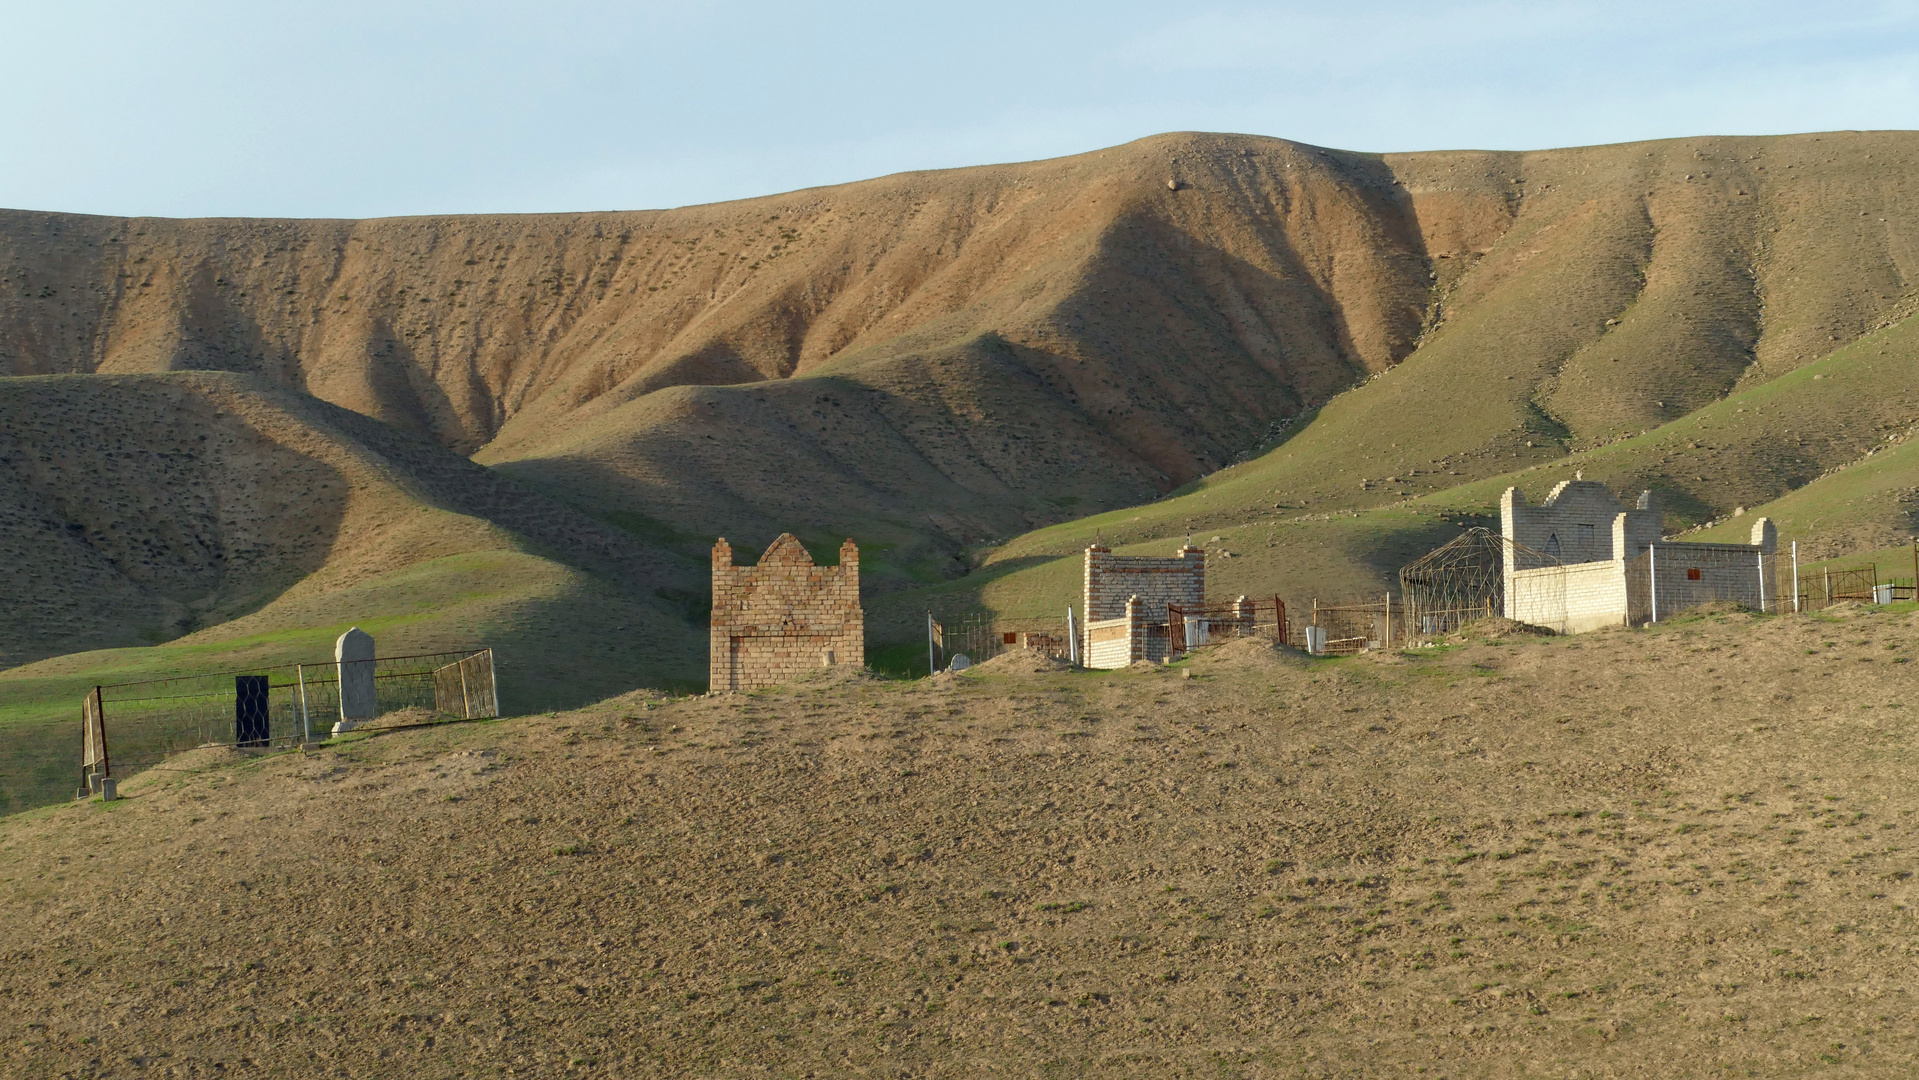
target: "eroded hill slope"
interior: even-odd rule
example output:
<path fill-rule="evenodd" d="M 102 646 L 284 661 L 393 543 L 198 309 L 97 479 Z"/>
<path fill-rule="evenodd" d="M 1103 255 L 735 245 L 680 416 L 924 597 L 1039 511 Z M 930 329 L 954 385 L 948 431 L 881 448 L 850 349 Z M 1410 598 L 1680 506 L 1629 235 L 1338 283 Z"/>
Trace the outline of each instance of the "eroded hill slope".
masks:
<path fill-rule="evenodd" d="M 1444 476 L 1483 477 L 1637 432 L 1804 363 L 1911 311 L 1919 205 L 1910 188 L 1919 136 L 1899 132 L 1685 140 L 1527 153 L 1352 154 L 1259 137 L 1178 134 L 1055 161 L 904 175 L 753 200 L 659 212 L 327 222 L 129 220 L 12 213 L 0 225 L 0 367 L 13 372 L 242 368 L 431 436 L 655 538 L 845 530 L 845 510 L 917 576 L 938 575 L 964 544 L 1151 498 L 1221 466 L 1268 437 L 1272 426 L 1409 357 L 1405 377 L 1342 399 L 1293 439 L 1275 501 L 1320 508 L 1377 504 L 1387 493 L 1358 482 L 1396 476 L 1433 491 Z"/>
<path fill-rule="evenodd" d="M 185 372 L 130 376 L 52 376 L 0 379 L 0 554 L 10 567 L 0 635 L 0 810 L 57 800 L 72 780 L 72 717 L 82 694 L 93 685 L 331 658 L 333 638 L 353 624 L 372 632 L 388 656 L 490 645 L 500 660 L 503 704 L 514 712 L 575 705 L 640 685 L 694 685 L 704 679 L 704 642 L 693 623 L 705 598 L 701 566 L 669 557 L 615 528 L 552 502 L 430 442 L 248 374 Z"/>
<path fill-rule="evenodd" d="M 0 545 L 15 574 L 0 624 L 0 667 L 84 647 L 154 643 L 228 624 L 274 601 L 288 603 L 342 591 L 399 569 L 451 555 L 488 550 L 526 550 L 554 556 L 640 592 L 698 584 L 697 574 L 616 530 L 556 505 L 430 443 L 252 376 L 206 373 L 147 376 L 0 379 Z"/>

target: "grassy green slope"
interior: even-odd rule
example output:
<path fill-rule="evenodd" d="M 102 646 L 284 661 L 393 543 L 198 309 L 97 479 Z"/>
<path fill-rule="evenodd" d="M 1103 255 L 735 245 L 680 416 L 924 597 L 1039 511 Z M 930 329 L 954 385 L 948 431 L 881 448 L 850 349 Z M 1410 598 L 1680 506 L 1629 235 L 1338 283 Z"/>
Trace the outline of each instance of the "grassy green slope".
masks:
<path fill-rule="evenodd" d="M 1460 181 L 1435 171 L 1440 159 L 1388 157 L 1412 196 L 1503 176 L 1525 191 L 1510 227 L 1477 248 L 1433 249 L 1435 324 L 1406 362 L 1327 405 L 1260 474 L 1276 501 L 1318 510 L 1384 505 L 1399 495 L 1439 493 L 1468 479 L 1494 477 L 1657 430 L 1742 388 L 1763 384 L 1913 313 L 1919 297 L 1908 284 L 1919 227 L 1908 170 L 1875 170 L 1872 155 L 1909 154 L 1911 139 L 1875 137 L 1693 140 L 1513 155 L 1487 162 L 1481 179 Z M 1857 170 L 1858 186 L 1835 182 L 1834 170 Z"/>
<path fill-rule="evenodd" d="M 490 645 L 495 651 L 502 707 L 509 714 L 575 707 L 633 689 L 643 682 L 690 690 L 704 663 L 704 641 L 684 622 L 562 563 L 519 551 L 480 551 L 448 556 L 394 570 L 331 593 L 279 601 L 242 619 L 161 646 L 111 649 L 69 654 L 0 672 L 0 807 L 0 813 L 57 800 L 71 789 L 76 766 L 79 700 L 91 686 L 241 668 L 331 660 L 334 638 L 355 624 L 373 635 L 383 656 Z"/>
<path fill-rule="evenodd" d="M 1919 412 L 1919 318 L 1911 318 L 1763 383 L 1753 384 L 1657 429 L 1516 470 L 1417 496 L 1406 486 L 1388 485 L 1389 505 L 1308 513 L 1272 505 L 1278 486 L 1301 469 L 1292 459 L 1315 428 L 1344 403 L 1338 400 L 1297 434 L 1254 460 L 1222 471 L 1171 498 L 1029 533 L 991 551 L 975 576 L 928 592 L 879 599 L 872 622 L 876 629 L 909 627 L 915 607 L 980 605 L 1013 617 L 1054 616 L 1078 595 L 1079 551 L 1098 538 L 1127 553 L 1168 553 L 1188 535 L 1219 553 L 1208 566 L 1215 595 L 1278 594 L 1295 599 L 1339 599 L 1381 591 L 1405 562 L 1455 534 L 1462 523 L 1493 524 L 1499 494 L 1514 485 L 1536 500 L 1579 471 L 1624 493 L 1650 488 L 1662 497 L 1669 529 L 1710 526 L 1687 538 L 1743 541 L 1753 516 L 1731 517 L 1737 507 L 1771 515 L 1814 558 L 1887 545 L 1908 534 L 1918 452 L 1903 440 Z M 1403 374 L 1397 370 L 1347 395 L 1358 397 Z"/>
<path fill-rule="evenodd" d="M 61 797 L 73 776 L 78 701 L 89 685 L 331 658 L 333 638 L 353 624 L 373 633 L 383 656 L 491 645 L 499 658 L 503 707 L 516 712 L 572 707 L 643 685 L 687 688 L 704 682 L 704 644 L 694 588 L 702 570 L 510 483 L 457 455 L 374 421 L 244 375 L 176 373 L 145 376 L 52 376 L 0 379 L 0 457 L 6 465 L 0 553 L 20 560 L 0 625 L 0 719 L 0 803 L 17 808 Z M 94 647 L 64 652 L 49 631 L 77 621 Z"/>

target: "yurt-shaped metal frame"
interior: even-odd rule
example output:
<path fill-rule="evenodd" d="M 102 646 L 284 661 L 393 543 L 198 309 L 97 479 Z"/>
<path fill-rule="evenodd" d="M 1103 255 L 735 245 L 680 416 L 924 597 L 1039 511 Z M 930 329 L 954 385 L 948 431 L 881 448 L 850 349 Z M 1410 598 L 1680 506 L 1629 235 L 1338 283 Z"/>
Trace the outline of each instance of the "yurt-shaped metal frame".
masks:
<path fill-rule="evenodd" d="M 1404 624 L 1409 635 L 1419 637 L 1447 633 L 1478 619 L 1504 614 L 1504 580 L 1508 563 L 1517 571 L 1563 565 L 1558 558 L 1519 543 L 1483 527 L 1475 527 L 1404 567 L 1399 574 L 1405 611 Z"/>

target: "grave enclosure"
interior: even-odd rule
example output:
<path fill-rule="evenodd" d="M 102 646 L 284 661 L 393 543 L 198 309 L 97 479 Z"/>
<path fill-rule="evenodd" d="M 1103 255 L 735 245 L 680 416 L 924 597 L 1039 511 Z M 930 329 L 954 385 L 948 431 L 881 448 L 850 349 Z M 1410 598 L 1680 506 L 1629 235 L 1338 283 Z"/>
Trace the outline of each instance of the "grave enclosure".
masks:
<path fill-rule="evenodd" d="M 1627 508 L 1603 484 L 1581 478 L 1560 482 L 1540 505 L 1532 506 L 1516 488 L 1508 488 L 1501 500 L 1502 533 L 1516 550 L 1538 552 L 1559 563 L 1528 568 L 1509 557 L 1504 572 L 1504 616 L 1510 619 L 1564 634 L 1611 626 L 1634 625 L 1710 602 L 1728 602 L 1753 610 L 1779 610 L 1775 529 L 1769 518 L 1755 520 L 1749 544 L 1662 542 L 1663 515 L 1653 492 L 1642 492 L 1634 507 Z"/>
<path fill-rule="evenodd" d="M 745 692 L 777 685 L 823 667 L 864 665 L 864 619 L 860 604 L 858 548 L 850 538 L 841 545 L 839 566 L 820 566 L 791 533 L 782 533 L 753 566 L 735 566 L 732 548 L 723 537 L 712 548 L 712 612 L 710 626 L 709 689 L 716 692 Z"/>
<path fill-rule="evenodd" d="M 1114 555 L 1109 547 L 1095 544 L 1085 549 L 1083 605 L 1085 645 L 1081 653 L 1088 668 L 1121 668 L 1138 661 L 1164 661 L 1171 656 L 1172 644 L 1168 630 L 1168 606 L 1201 606 L 1205 598 L 1205 550 L 1185 544 L 1170 557 Z"/>
<path fill-rule="evenodd" d="M 418 710 L 441 719 L 481 719 L 500 715 L 493 651 L 489 648 L 389 657 L 377 656 L 373 638 L 355 627 L 338 638 L 333 662 L 300 663 L 97 686 L 82 701 L 81 773 L 85 792 L 111 793 L 109 780 L 157 763 L 173 753 L 205 746 L 232 746 L 244 749 L 288 748 L 347 731 L 400 710 Z"/>

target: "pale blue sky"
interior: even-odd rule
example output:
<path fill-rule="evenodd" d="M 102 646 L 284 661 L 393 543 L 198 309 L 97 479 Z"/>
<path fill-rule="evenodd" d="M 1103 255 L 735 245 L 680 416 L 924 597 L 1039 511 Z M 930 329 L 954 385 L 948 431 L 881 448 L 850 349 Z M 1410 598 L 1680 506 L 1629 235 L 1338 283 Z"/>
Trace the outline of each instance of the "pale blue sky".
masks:
<path fill-rule="evenodd" d="M 650 208 L 726 199 L 915 170 L 1083 152 L 1162 131 L 1196 129 L 1267 134 L 1350 149 L 1534 148 L 1689 135 L 1919 127 L 1919 3 L 1599 2 L 1262 4 L 975 2 L 934 6 L 899 3 L 431 3 L 279 0 L 199 3 L 0 0 L 0 206 L 117 214 L 321 216 Z"/>

